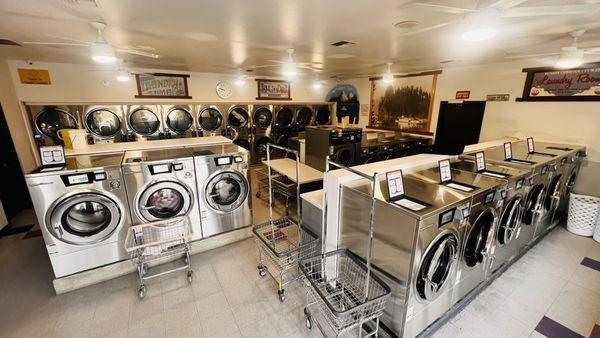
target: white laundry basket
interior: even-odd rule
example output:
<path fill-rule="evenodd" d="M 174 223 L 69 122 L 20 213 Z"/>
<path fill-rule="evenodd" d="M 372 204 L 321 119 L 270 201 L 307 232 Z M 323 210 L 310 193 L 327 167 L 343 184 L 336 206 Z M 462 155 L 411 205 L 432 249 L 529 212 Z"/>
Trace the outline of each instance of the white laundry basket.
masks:
<path fill-rule="evenodd" d="M 597 226 L 600 216 L 600 198 L 596 197 L 571 193 L 569 205 L 567 226 L 567 230 L 575 234 L 583 236 L 593 236 Z M 595 235 L 595 240 L 600 240 L 600 234 Z"/>

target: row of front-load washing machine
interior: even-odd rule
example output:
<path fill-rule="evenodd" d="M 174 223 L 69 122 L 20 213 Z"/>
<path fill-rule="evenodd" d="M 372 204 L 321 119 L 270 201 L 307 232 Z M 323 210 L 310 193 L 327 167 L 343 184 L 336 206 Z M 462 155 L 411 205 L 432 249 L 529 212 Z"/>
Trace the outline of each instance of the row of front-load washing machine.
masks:
<path fill-rule="evenodd" d="M 490 280 L 527 250 L 563 218 L 567 210 L 569 196 L 575 183 L 586 147 L 536 142 L 537 151 L 529 151 L 526 141 L 512 142 L 512 154 L 507 159 L 503 146 L 484 150 L 486 167 L 477 166 L 474 153 L 464 154 L 450 161 L 450 180 L 440 183 L 440 169 L 436 167 L 424 170 L 406 171 L 404 178 L 404 196 L 399 200 L 391 199 L 384 180 L 380 182 L 381 192 L 386 202 L 377 203 L 375 232 L 372 253 L 372 261 L 376 272 L 391 288 L 392 297 L 382 317 L 382 324 L 399 336 L 412 337 L 421 333 L 433 324 L 458 303 L 475 294 L 482 283 Z M 369 182 L 357 181 L 342 188 L 340 196 L 340 247 L 346 247 L 366 257 L 366 236 L 370 215 L 363 205 L 369 205 Z"/>
<path fill-rule="evenodd" d="M 107 154 L 73 156 L 66 158 L 66 166 L 50 168 L 43 168 L 26 175 L 27 183 L 56 278 L 126 259 L 128 255 L 124 249 L 124 242 L 129 225 L 163 220 L 188 214 L 192 224 L 192 241 L 251 225 L 252 221 L 248 157 L 248 151 L 233 144 L 219 145 L 159 150 L 131 151 Z"/>

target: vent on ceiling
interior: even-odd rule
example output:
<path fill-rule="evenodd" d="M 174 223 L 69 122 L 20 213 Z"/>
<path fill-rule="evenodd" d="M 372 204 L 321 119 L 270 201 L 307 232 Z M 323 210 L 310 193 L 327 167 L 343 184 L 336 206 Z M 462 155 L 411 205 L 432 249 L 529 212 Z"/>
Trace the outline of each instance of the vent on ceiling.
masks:
<path fill-rule="evenodd" d="M 0 38 L 0 45 L 18 46 L 21 46 L 21 44 L 20 44 L 15 41 L 7 39 L 4 39 Z"/>
<path fill-rule="evenodd" d="M 333 46 L 338 47 L 344 47 L 352 45 L 354 45 L 357 43 L 350 41 L 345 40 L 341 40 L 330 44 Z"/>

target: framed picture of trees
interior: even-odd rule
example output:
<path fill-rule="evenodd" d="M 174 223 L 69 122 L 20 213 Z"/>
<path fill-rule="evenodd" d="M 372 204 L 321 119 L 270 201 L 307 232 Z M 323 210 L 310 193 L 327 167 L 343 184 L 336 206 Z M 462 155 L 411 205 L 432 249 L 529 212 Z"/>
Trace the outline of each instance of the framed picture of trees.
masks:
<path fill-rule="evenodd" d="M 369 119 L 368 128 L 393 130 L 432 135 L 429 130 L 434 99 L 437 76 L 442 71 L 433 71 L 412 74 L 394 76 L 392 83 L 385 83 L 381 77 L 370 78 L 371 82 L 371 93 Z"/>

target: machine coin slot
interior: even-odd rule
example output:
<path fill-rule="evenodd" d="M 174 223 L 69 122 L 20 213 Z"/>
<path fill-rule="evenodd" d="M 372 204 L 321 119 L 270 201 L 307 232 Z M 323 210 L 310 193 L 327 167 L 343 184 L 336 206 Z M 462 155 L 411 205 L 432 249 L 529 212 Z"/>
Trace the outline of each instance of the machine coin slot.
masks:
<path fill-rule="evenodd" d="M 83 173 L 85 174 L 65 175 L 61 175 L 61 178 L 65 186 L 69 186 L 92 183 L 94 178 L 94 174 L 92 173 Z"/>
<path fill-rule="evenodd" d="M 184 165 L 181 163 L 174 163 L 173 166 L 173 170 L 178 171 L 180 171 L 184 169 Z"/>
<path fill-rule="evenodd" d="M 512 160 L 512 145 L 510 142 L 506 142 L 505 144 L 504 142 L 504 150 L 505 160 Z"/>
<path fill-rule="evenodd" d="M 491 204 L 489 203 L 493 202 L 495 194 L 495 191 L 493 191 L 491 192 L 486 194 L 484 200 L 484 205 Z"/>
<path fill-rule="evenodd" d="M 221 157 L 215 158 L 215 162 L 217 166 L 227 165 L 231 165 L 232 162 L 231 157 L 227 156 L 228 157 Z"/>
<path fill-rule="evenodd" d="M 482 172 L 486 170 L 485 157 L 483 150 L 482 152 L 478 152 L 475 154 L 476 162 L 476 168 L 477 172 Z"/>
<path fill-rule="evenodd" d="M 439 226 L 440 228 L 445 225 L 453 221 L 456 208 L 453 208 L 449 210 L 444 212 L 439 215 Z"/>
<path fill-rule="evenodd" d="M 234 162 L 237 163 L 239 163 L 243 161 L 243 158 L 241 156 L 237 156 L 234 158 Z"/>
<path fill-rule="evenodd" d="M 105 172 L 101 172 L 97 173 L 94 173 L 94 180 L 97 181 L 103 181 L 107 179 L 107 176 Z"/>
<path fill-rule="evenodd" d="M 515 189 L 518 190 L 522 188 L 524 184 L 524 180 L 526 179 L 522 178 L 518 180 L 517 181 L 515 185 Z"/>
<path fill-rule="evenodd" d="M 149 170 L 152 175 L 166 173 L 170 173 L 172 168 L 170 164 L 161 164 L 159 165 L 150 165 L 148 166 Z"/>

